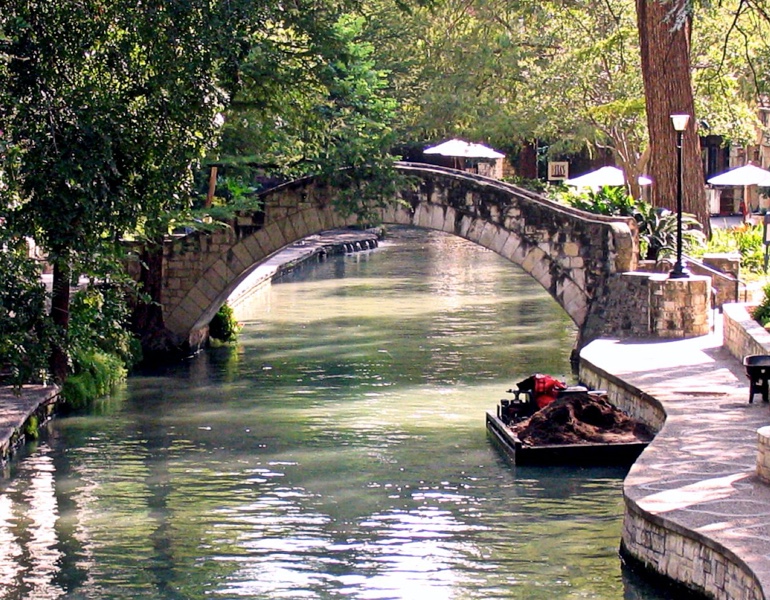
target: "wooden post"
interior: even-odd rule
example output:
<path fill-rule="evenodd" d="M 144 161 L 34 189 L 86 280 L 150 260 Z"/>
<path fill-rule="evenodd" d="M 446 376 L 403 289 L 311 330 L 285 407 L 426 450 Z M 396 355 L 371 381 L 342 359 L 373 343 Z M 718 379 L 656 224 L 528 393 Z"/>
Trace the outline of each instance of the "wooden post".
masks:
<path fill-rule="evenodd" d="M 205 204 L 206 209 L 212 205 L 214 195 L 216 190 L 217 174 L 218 169 L 217 166 L 212 166 L 210 171 L 209 186 Z"/>

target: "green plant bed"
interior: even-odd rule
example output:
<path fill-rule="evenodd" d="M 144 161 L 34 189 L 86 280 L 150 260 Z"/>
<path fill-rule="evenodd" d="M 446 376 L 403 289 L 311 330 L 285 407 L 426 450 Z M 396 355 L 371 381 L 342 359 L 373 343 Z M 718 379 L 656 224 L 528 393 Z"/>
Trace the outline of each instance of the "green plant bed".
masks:
<path fill-rule="evenodd" d="M 760 303 L 751 313 L 754 320 L 764 327 L 770 324 L 770 284 L 767 284 L 763 289 L 763 297 Z"/>
<path fill-rule="evenodd" d="M 75 372 L 67 378 L 62 387 L 62 397 L 64 401 L 64 408 L 70 410 L 76 410 L 84 408 L 98 398 L 103 396 L 110 392 L 115 385 L 126 378 L 127 372 L 123 362 L 118 356 L 97 350 L 85 353 L 77 354 L 74 359 L 75 365 Z"/>

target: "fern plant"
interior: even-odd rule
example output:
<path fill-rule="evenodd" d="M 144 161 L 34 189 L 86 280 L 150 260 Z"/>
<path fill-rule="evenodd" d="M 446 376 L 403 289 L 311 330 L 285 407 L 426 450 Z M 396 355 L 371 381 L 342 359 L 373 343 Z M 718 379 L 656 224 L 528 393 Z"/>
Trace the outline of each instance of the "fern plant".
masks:
<path fill-rule="evenodd" d="M 754 310 L 752 314 L 753 319 L 765 327 L 770 323 L 770 284 L 767 284 L 763 289 L 763 298 L 759 305 Z"/>
<path fill-rule="evenodd" d="M 666 209 L 660 209 L 643 202 L 637 202 L 634 208 L 633 214 L 639 230 L 640 250 L 642 258 L 649 260 L 658 260 L 659 258 L 676 256 L 677 246 L 677 214 Z M 689 252 L 694 248 L 704 246 L 706 239 L 701 229 L 701 225 L 692 215 L 685 213 L 682 216 L 682 243 L 684 251 Z"/>

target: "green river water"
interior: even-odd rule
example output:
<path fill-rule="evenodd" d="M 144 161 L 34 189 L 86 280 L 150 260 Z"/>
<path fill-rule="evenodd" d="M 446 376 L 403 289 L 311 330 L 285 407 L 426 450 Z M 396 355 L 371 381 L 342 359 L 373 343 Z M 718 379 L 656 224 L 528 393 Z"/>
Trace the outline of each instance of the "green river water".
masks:
<path fill-rule="evenodd" d="M 256 294 L 239 313 L 244 326 L 237 345 L 209 350 L 178 365 L 135 373 L 121 389 L 86 413 L 54 420 L 41 441 L 13 463 L 10 475 L 0 481 L 0 599 L 416 599 L 665 599 L 622 568 L 618 553 L 622 515 L 622 469 L 541 468 L 513 466 L 486 433 L 484 417 L 516 382 L 537 371 L 570 379 L 569 356 L 576 331 L 564 313 L 531 278 L 498 256 L 457 238 L 409 229 L 395 231 L 378 249 L 305 266 Z"/>

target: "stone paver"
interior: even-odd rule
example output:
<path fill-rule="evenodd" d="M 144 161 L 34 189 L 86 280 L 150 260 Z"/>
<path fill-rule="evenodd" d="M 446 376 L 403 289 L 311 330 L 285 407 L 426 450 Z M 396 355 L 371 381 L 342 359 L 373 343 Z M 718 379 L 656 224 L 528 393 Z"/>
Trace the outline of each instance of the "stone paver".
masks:
<path fill-rule="evenodd" d="M 624 483 L 624 493 L 628 503 L 635 504 L 669 530 L 681 530 L 706 545 L 714 542 L 746 564 L 756 577 L 766 598 L 770 589 L 770 486 L 756 475 L 757 429 L 770 424 L 770 407 L 762 402 L 759 394 L 749 403 L 748 380 L 739 361 L 723 348 L 721 329 L 704 336 L 681 340 L 596 340 L 581 351 L 581 359 L 660 401 L 667 414 L 666 422 L 653 442 L 632 467 Z"/>

